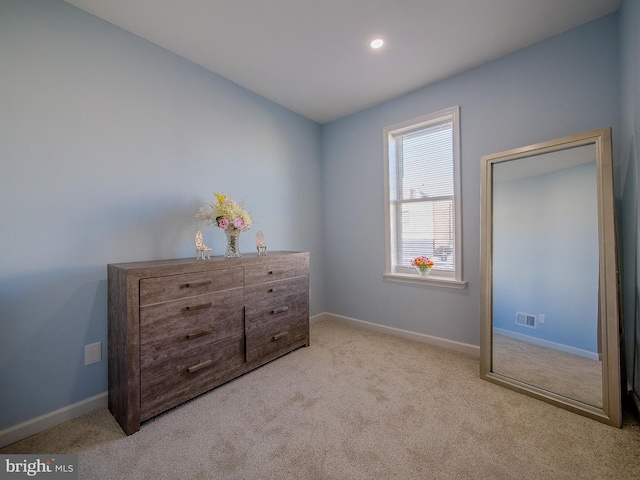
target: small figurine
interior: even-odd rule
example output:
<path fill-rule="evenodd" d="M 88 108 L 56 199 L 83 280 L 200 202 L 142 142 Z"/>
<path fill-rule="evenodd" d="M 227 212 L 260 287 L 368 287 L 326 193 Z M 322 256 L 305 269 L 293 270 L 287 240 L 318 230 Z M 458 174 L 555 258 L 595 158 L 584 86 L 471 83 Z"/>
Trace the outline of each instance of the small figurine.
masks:
<path fill-rule="evenodd" d="M 265 243 L 264 240 L 264 236 L 262 231 L 258 231 L 256 235 L 256 245 L 258 253 L 258 256 L 261 256 L 266 255 L 267 248 Z"/>
<path fill-rule="evenodd" d="M 203 243 L 203 239 L 201 231 L 198 231 L 195 237 L 195 243 L 196 249 L 197 259 L 203 259 L 201 260 L 210 259 L 212 249 L 207 247 L 207 245 Z"/>

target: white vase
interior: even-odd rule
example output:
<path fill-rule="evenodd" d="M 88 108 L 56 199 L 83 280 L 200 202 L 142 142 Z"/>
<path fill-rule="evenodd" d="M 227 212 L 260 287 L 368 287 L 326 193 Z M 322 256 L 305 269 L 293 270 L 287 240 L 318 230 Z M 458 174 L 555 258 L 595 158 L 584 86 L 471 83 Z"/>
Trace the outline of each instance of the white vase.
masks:
<path fill-rule="evenodd" d="M 415 269 L 419 272 L 420 276 L 424 276 L 424 277 L 428 276 L 432 268 L 430 267 L 422 266 L 424 267 L 417 267 L 416 265 Z"/>

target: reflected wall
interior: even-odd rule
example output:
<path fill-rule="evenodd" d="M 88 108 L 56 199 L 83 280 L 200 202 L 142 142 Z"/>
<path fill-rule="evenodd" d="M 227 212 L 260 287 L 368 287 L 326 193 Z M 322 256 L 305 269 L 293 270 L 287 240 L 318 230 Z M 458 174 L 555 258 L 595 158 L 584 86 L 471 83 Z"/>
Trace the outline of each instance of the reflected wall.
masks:
<path fill-rule="evenodd" d="M 502 179 L 501 170 L 507 167 L 503 164 L 494 165 L 493 206 L 493 293 L 494 371 L 598 407 L 602 406 L 601 383 L 602 379 L 598 348 L 598 229 L 595 148 L 591 145 L 583 148 L 586 157 L 592 160 L 584 164 L 538 175 L 528 175 L 523 178 Z"/>

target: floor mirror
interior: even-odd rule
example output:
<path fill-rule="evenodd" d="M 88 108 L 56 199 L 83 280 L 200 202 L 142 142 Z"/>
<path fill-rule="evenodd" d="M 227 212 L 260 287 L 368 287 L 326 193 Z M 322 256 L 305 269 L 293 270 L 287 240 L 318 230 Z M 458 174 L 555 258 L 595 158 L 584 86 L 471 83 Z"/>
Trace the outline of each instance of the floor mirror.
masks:
<path fill-rule="evenodd" d="M 598 130 L 489 155 L 482 157 L 482 199 L 481 258 L 482 282 L 481 378 L 619 428 L 622 422 L 620 366 L 618 272 L 614 202 L 611 128 Z"/>

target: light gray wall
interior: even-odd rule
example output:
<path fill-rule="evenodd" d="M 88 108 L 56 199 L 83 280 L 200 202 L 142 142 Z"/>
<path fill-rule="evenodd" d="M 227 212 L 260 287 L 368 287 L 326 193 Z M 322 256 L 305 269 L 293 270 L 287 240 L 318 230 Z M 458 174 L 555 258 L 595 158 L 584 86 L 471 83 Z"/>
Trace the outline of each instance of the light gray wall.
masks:
<path fill-rule="evenodd" d="M 640 267 L 638 260 L 640 245 L 638 240 L 640 228 L 638 205 L 638 190 L 639 176 L 638 161 L 640 134 L 640 0 L 623 0 L 620 10 L 621 78 L 621 143 L 622 177 L 620 184 L 620 201 L 621 251 L 620 260 L 622 276 L 625 336 L 626 369 L 628 386 L 635 391 L 636 396 L 640 396 L 640 315 L 638 311 L 640 299 Z"/>
<path fill-rule="evenodd" d="M 256 222 L 253 231 L 240 235 L 241 252 L 255 251 L 255 232 L 263 230 L 269 250 L 302 250 L 311 252 L 311 314 L 323 311 L 322 211 L 320 126 L 158 47 L 58 0 L 0 0 L 0 300 L 0 430 L 107 391 L 106 332 L 106 264 L 116 262 L 194 256 L 194 235 L 199 228 L 216 255 L 224 252 L 223 232 L 199 223 L 192 216 L 211 199 L 213 191 L 223 190 L 237 200 L 244 199 Z M 103 362 L 84 367 L 84 344 L 103 343 Z"/>
<path fill-rule="evenodd" d="M 494 184 L 493 191 L 493 313 L 494 327 L 597 354 L 599 261 L 596 166 L 594 162 L 533 177 Z M 537 324 L 535 329 L 515 324 L 517 311 L 536 315 L 545 314 L 545 322 Z M 537 158 L 533 157 L 525 160 L 535 162 Z M 595 160 L 595 147 L 592 154 Z"/>
<path fill-rule="evenodd" d="M 612 125 L 617 144 L 619 79 L 617 15 L 613 14 L 432 86 L 323 126 L 322 139 L 324 164 L 326 272 L 326 309 L 331 313 L 475 345 L 479 344 L 480 314 L 480 159 L 484 155 Z M 383 142 L 382 132 L 384 127 L 448 107 L 454 105 L 461 106 L 461 143 L 463 271 L 468 287 L 462 290 L 391 283 L 383 280 L 384 263 Z"/>

